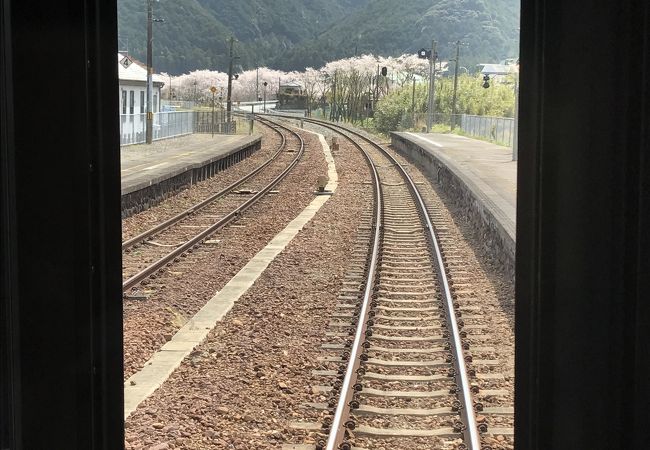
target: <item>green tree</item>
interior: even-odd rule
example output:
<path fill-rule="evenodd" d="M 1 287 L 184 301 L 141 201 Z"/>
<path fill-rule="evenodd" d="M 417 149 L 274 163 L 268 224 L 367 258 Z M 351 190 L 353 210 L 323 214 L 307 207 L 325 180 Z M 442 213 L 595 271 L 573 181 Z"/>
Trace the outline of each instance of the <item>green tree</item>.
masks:
<path fill-rule="evenodd" d="M 503 82 L 492 82 L 490 88 L 486 89 L 482 87 L 482 77 L 464 75 L 459 76 L 457 98 L 457 113 L 492 116 L 513 117 L 514 113 L 514 84 L 510 79 Z M 386 132 L 413 127 L 412 113 L 423 114 L 427 112 L 428 83 L 422 82 L 416 85 L 415 100 L 415 108 L 412 112 L 412 86 L 406 86 L 393 90 L 379 101 L 375 113 L 374 127 L 381 132 Z M 435 90 L 435 115 L 448 115 L 452 113 L 453 91 L 453 78 L 436 79 Z"/>

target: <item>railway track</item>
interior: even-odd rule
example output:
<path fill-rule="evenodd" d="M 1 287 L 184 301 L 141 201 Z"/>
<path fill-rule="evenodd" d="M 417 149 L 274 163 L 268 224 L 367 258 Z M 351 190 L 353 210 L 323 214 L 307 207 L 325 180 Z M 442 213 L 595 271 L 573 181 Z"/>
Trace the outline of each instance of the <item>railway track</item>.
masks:
<path fill-rule="evenodd" d="M 491 448 L 481 442 L 481 433 L 488 432 L 482 405 L 472 398 L 479 391 L 474 369 L 467 369 L 473 358 L 465 352 L 471 349 L 485 350 L 474 346 L 475 341 L 468 339 L 462 311 L 458 308 L 446 270 L 447 259 L 454 258 L 441 249 L 429 212 L 415 183 L 394 157 L 379 145 L 361 135 L 339 126 L 309 119 L 303 119 L 343 136 L 364 153 L 372 171 L 375 194 L 374 214 L 366 230 L 361 231 L 361 241 L 352 256 L 352 263 L 359 266 L 351 269 L 340 296 L 337 312 L 331 321 L 328 335 L 333 340 L 322 347 L 335 355 L 322 358 L 326 368 L 319 374 L 338 378 L 330 388 L 322 387 L 330 395 L 327 405 L 314 404 L 310 406 L 328 410 L 319 433 L 327 432 L 316 444 L 316 450 L 363 448 L 426 448 L 486 450 Z"/>
<path fill-rule="evenodd" d="M 123 293 L 127 291 L 172 263 L 203 242 L 216 232 L 239 217 L 245 211 L 271 191 L 296 165 L 304 153 L 304 143 L 300 135 L 289 129 L 268 119 L 258 118 L 261 122 L 275 130 L 281 136 L 281 142 L 274 154 L 269 159 L 252 171 L 229 186 L 147 231 L 123 242 Z"/>

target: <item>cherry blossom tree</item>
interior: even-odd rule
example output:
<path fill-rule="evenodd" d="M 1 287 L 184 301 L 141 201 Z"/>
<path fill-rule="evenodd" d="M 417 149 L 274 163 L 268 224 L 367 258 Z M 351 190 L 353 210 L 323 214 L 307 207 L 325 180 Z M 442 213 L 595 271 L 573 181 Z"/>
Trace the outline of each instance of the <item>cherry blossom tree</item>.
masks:
<path fill-rule="evenodd" d="M 307 99 L 307 104 L 310 111 L 317 106 L 331 105 L 331 116 L 348 120 L 360 120 L 370 115 L 380 97 L 388 94 L 393 87 L 397 88 L 402 87 L 416 79 L 421 79 L 428 75 L 428 61 L 420 59 L 415 55 L 403 55 L 399 57 L 382 57 L 369 54 L 330 62 L 320 69 L 308 68 L 303 72 L 286 72 L 262 67 L 258 69 L 242 71 L 232 82 L 232 102 L 254 101 L 266 94 L 267 99 L 275 99 L 281 84 L 291 82 L 300 84 Z M 228 75 L 222 72 L 206 70 L 199 70 L 174 77 L 162 74 L 168 81 L 163 89 L 163 98 L 170 98 L 170 87 L 173 98 L 181 100 L 192 100 L 200 104 L 210 103 L 212 96 L 210 89 L 214 85 L 222 102 L 226 100 Z M 386 67 L 386 77 L 381 74 L 382 67 Z"/>

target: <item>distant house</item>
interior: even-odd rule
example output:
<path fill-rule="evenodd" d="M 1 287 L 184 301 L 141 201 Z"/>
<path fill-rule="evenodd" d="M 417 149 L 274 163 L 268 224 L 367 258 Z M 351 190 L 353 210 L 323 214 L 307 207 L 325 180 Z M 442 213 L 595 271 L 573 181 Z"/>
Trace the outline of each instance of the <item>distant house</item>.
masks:
<path fill-rule="evenodd" d="M 511 65 L 499 64 L 482 64 L 483 67 L 481 71 L 482 74 L 493 75 L 507 75 L 513 72 L 515 66 Z"/>
<path fill-rule="evenodd" d="M 481 70 L 481 75 L 489 75 L 492 80 L 501 82 L 505 81 L 508 75 L 515 74 L 518 70 L 518 66 L 514 64 L 479 64 L 479 66 L 483 66 Z"/>
<path fill-rule="evenodd" d="M 118 53 L 119 97 L 120 115 L 146 114 L 146 89 L 147 73 L 146 66 L 126 54 Z M 160 112 L 160 106 L 161 90 L 164 84 L 162 75 L 153 74 L 153 89 L 152 112 Z"/>

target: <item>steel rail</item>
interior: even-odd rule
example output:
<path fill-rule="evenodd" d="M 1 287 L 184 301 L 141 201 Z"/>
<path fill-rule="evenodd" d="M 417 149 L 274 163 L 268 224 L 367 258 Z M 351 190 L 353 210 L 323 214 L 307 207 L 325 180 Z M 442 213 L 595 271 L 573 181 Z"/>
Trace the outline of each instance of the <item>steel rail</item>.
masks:
<path fill-rule="evenodd" d="M 435 253 L 433 262 L 443 288 L 445 313 L 451 337 L 451 344 L 454 362 L 456 383 L 460 388 L 459 394 L 461 405 L 460 415 L 465 427 L 463 434 L 465 444 L 469 450 L 481 450 L 480 438 L 475 415 L 471 391 L 459 328 L 454 311 L 453 298 L 450 289 L 438 240 L 424 201 L 417 187 L 410 176 L 398 161 L 380 145 L 359 133 L 338 125 L 307 118 L 304 121 L 328 128 L 342 135 L 352 142 L 358 148 L 362 148 L 351 137 L 340 131 L 344 131 L 362 139 L 377 149 L 395 165 L 405 179 L 415 199 L 425 223 L 430 241 Z M 332 433 L 336 429 L 332 426 L 328 443 L 327 450 L 333 450 L 337 448 L 332 440 Z M 339 413 L 339 408 L 337 407 L 333 425 Z M 367 153 L 362 149 L 367 158 Z"/>
<path fill-rule="evenodd" d="M 435 252 L 435 268 L 443 287 L 445 307 L 445 313 L 452 340 L 451 344 L 454 360 L 456 381 L 460 389 L 459 395 L 462 406 L 460 414 L 465 427 L 463 431 L 464 437 L 468 450 L 481 450 L 479 431 L 476 420 L 470 385 L 460 333 L 458 322 L 454 313 L 454 304 L 438 240 L 435 234 L 435 229 L 430 218 L 424 202 L 419 191 L 410 176 L 392 155 L 382 149 L 397 166 L 408 181 L 409 186 L 416 198 L 425 221 L 428 233 Z"/>
<path fill-rule="evenodd" d="M 300 148 L 296 156 L 288 166 L 275 178 L 266 186 L 252 197 L 209 227 L 149 266 L 127 280 L 123 282 L 123 292 L 129 289 L 156 272 L 179 256 L 205 239 L 235 219 L 243 212 L 253 205 L 265 195 L 287 175 L 297 164 L 304 153 L 304 142 L 302 138 L 299 134 L 292 130 L 277 123 L 276 125 L 288 131 L 299 139 L 300 144 Z"/>
<path fill-rule="evenodd" d="M 370 157 L 361 146 L 358 146 L 366 158 L 373 174 L 375 197 L 374 237 L 367 278 L 360 312 L 354 340 L 351 346 L 349 361 L 341 387 L 339 398 L 329 433 L 326 450 L 334 450 L 340 448 L 345 438 L 345 431 L 348 426 L 348 422 L 350 411 L 350 403 L 356 390 L 356 385 L 362 354 L 361 349 L 368 325 L 370 305 L 374 289 L 374 283 L 377 267 L 381 237 L 382 211 L 383 205 L 382 192 L 378 173 L 375 165 Z"/>
<path fill-rule="evenodd" d="M 282 141 L 278 149 L 268 160 L 243 177 L 237 180 L 222 190 L 210 196 L 173 217 L 138 235 L 127 240 L 122 243 L 122 251 L 123 251 L 147 240 L 153 236 L 163 231 L 187 217 L 203 208 L 214 201 L 222 197 L 248 180 L 252 177 L 256 175 L 277 158 L 284 148 L 286 144 L 286 138 L 282 133 L 275 128 L 268 125 L 282 137 Z M 260 122 L 269 120 L 260 118 Z"/>

